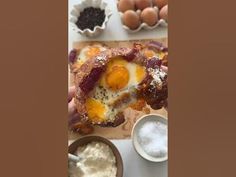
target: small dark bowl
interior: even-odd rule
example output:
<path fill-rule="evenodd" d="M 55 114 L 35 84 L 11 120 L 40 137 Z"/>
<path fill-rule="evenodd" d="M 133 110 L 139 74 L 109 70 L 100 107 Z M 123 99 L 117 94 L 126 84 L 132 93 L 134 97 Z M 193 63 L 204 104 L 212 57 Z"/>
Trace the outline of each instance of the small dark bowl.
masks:
<path fill-rule="evenodd" d="M 75 154 L 76 151 L 79 146 L 83 146 L 89 143 L 94 141 L 101 142 L 106 144 L 110 147 L 113 152 L 113 153 L 116 158 L 117 173 L 116 177 L 123 177 L 123 162 L 120 154 L 118 150 L 114 144 L 112 142 L 105 138 L 100 136 L 85 136 L 81 138 L 77 140 L 76 140 L 70 145 L 69 145 L 68 149 L 68 153 Z"/>

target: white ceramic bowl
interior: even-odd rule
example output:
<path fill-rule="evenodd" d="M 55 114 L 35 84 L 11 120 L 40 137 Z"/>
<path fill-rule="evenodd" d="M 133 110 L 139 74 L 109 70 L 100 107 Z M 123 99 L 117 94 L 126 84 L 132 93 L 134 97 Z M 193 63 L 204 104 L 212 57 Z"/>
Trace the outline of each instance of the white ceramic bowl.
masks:
<path fill-rule="evenodd" d="M 70 14 L 71 14 L 71 16 L 70 20 L 69 20 L 73 30 L 81 34 L 81 35 L 85 35 L 89 37 L 93 37 L 97 36 L 103 32 L 106 27 L 107 23 L 109 19 L 112 14 L 111 10 L 106 6 L 108 6 L 106 2 L 103 0 L 82 0 L 78 3 L 80 4 L 75 5 Z M 103 26 L 95 26 L 93 30 L 91 30 L 87 28 L 83 30 L 79 29 L 76 24 L 76 23 L 81 11 L 82 12 L 86 7 L 90 7 L 99 8 L 105 10 L 105 19 L 102 25 Z"/>
<path fill-rule="evenodd" d="M 139 143 L 137 134 L 139 129 L 140 129 L 143 124 L 149 121 L 158 121 L 163 123 L 167 125 L 168 125 L 167 118 L 164 117 L 160 115 L 156 114 L 148 114 L 143 116 L 137 121 L 133 127 L 132 132 L 132 139 L 133 145 L 137 153 L 143 158 L 149 161 L 156 162 L 162 162 L 167 160 L 168 158 L 168 154 L 162 157 L 155 157 L 151 156 L 145 152 Z"/>
<path fill-rule="evenodd" d="M 98 141 L 106 144 L 110 147 L 113 152 L 115 157 L 116 157 L 116 161 L 117 171 L 116 177 L 123 177 L 123 161 L 121 156 L 118 150 L 114 144 L 109 140 L 103 137 L 99 136 L 85 136 L 73 142 L 68 148 L 68 152 L 74 154 L 78 147 L 81 146 L 85 145 L 93 141 Z"/>

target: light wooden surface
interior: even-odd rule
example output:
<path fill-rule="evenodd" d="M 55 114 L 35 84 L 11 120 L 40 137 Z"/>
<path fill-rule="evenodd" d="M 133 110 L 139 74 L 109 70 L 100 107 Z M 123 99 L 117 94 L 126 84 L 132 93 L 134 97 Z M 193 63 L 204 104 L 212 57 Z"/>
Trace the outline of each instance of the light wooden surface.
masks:
<path fill-rule="evenodd" d="M 126 139 L 130 138 L 133 125 L 141 116 L 145 115 L 145 113 L 140 111 L 136 111 L 130 108 L 127 108 L 124 112 L 126 120 L 124 123 L 117 127 L 113 128 L 102 127 L 96 126 L 93 134 L 103 136 L 109 139 Z M 99 42 L 111 47 L 119 47 L 132 46 L 134 42 L 139 42 L 144 43 L 149 41 L 151 40 L 136 40 L 134 41 L 111 41 Z M 93 42 L 74 42 L 73 47 L 76 48 L 81 48 L 89 44 L 95 43 Z M 159 110 L 154 110 L 150 109 L 150 113 L 155 113 L 167 117 L 167 111 L 163 108 Z M 69 130 L 68 135 L 69 140 L 73 140 L 82 137 L 78 134 L 70 131 Z M 167 46 L 167 38 L 162 38 L 164 39 L 155 39 L 155 41 L 157 41 L 161 42 L 165 45 Z M 69 71 L 69 85 L 72 86 L 74 82 L 73 80 L 73 76 L 72 76 Z"/>

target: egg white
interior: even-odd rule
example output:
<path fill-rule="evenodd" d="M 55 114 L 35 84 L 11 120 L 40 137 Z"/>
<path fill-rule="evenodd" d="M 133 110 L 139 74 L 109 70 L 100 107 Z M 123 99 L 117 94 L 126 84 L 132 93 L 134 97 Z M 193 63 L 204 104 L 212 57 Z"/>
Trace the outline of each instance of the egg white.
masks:
<path fill-rule="evenodd" d="M 121 64 L 121 66 L 123 66 L 128 70 L 129 74 L 129 80 L 127 84 L 124 88 L 115 91 L 109 88 L 109 87 L 106 83 L 105 78 L 107 73 L 106 72 L 102 75 L 99 83 L 93 90 L 89 95 L 103 104 L 106 105 L 106 111 L 104 114 L 107 120 L 112 120 L 114 119 L 116 114 L 121 110 L 125 108 L 129 105 L 137 101 L 136 93 L 131 90 L 135 89 L 141 81 L 139 79 L 136 74 L 136 70 L 138 66 L 137 64 L 129 62 L 125 62 L 125 65 Z M 127 93 L 131 93 L 129 102 L 125 103 L 122 103 L 120 107 L 115 109 L 111 106 L 109 105 L 111 105 L 124 94 L 126 94 Z M 115 66 L 117 64 L 115 64 L 111 66 Z"/>
<path fill-rule="evenodd" d="M 149 49 L 144 49 L 142 52 L 144 55 L 145 56 L 148 58 L 156 57 L 162 60 L 165 55 L 165 53 L 163 52 L 157 52 L 153 50 Z M 154 55 L 150 57 L 151 56 L 146 56 L 145 52 L 146 54 L 146 52 L 150 52 Z"/>
<path fill-rule="evenodd" d="M 83 63 L 89 59 L 86 55 L 86 53 L 90 50 L 92 49 L 90 48 L 97 47 L 100 49 L 100 53 L 101 52 L 106 50 L 106 48 L 100 45 L 96 45 L 98 44 L 94 45 L 89 45 L 81 49 L 78 55 L 77 56 L 77 62 Z"/>
<path fill-rule="evenodd" d="M 137 87 L 137 86 L 140 82 L 136 74 L 136 72 L 138 65 L 134 63 L 127 63 L 126 68 L 129 72 L 129 81 L 125 88 L 125 89 L 128 88 L 133 87 Z"/>

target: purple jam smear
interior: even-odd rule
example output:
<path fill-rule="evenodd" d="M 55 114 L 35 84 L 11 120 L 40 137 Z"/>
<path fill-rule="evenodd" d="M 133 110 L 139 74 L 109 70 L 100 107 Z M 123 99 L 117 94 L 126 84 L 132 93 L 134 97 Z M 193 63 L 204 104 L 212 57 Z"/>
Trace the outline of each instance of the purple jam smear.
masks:
<path fill-rule="evenodd" d="M 147 103 L 147 104 L 151 106 L 152 109 L 156 110 L 161 108 L 165 106 L 168 96 L 167 78 L 168 77 L 164 78 L 162 87 L 161 88 L 153 87 L 153 85 L 151 85 L 152 77 L 148 76 L 147 76 L 145 80 L 139 86 L 137 93 L 139 98 L 140 98 L 144 99 Z"/>
<path fill-rule="evenodd" d="M 68 59 L 70 63 L 74 63 L 76 60 L 77 55 L 77 51 L 78 50 L 74 49 L 70 51 Z"/>
<path fill-rule="evenodd" d="M 129 53 L 124 56 L 124 57 L 127 61 L 131 61 L 135 58 L 137 53 L 138 53 L 138 49 L 137 48 L 133 48 Z"/>
<path fill-rule="evenodd" d="M 162 64 L 162 62 L 159 58 L 155 57 L 150 58 L 152 59 L 147 60 L 147 64 L 146 67 L 149 68 L 154 68 L 152 69 L 160 68 Z"/>
<path fill-rule="evenodd" d="M 101 67 L 97 67 L 99 68 L 93 68 L 89 75 L 85 78 L 84 79 L 83 81 L 79 86 L 83 92 L 87 93 L 86 94 L 93 89 L 96 83 L 99 79 L 101 74 L 103 73 L 104 69 Z"/>
<path fill-rule="evenodd" d="M 156 41 L 152 41 L 150 42 L 146 45 L 150 48 L 153 48 L 157 50 L 157 51 L 168 52 L 168 48 L 162 45 L 164 44 L 161 43 Z"/>

